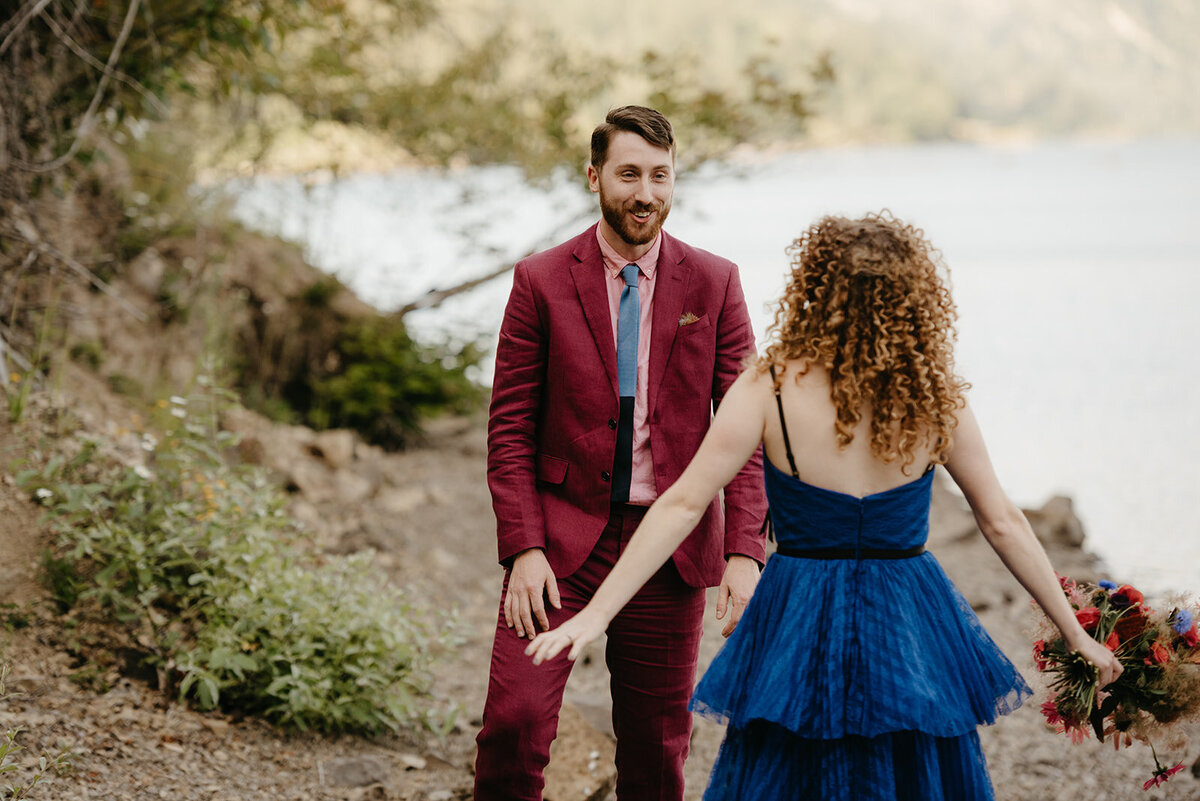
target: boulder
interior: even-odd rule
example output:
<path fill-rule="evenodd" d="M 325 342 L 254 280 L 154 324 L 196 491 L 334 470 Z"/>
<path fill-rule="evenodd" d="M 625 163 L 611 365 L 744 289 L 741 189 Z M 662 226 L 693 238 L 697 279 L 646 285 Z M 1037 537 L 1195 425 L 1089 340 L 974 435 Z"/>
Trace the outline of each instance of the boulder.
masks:
<path fill-rule="evenodd" d="M 543 794 L 544 801 L 602 801 L 615 787 L 615 743 L 611 738 L 591 725 L 581 711 L 573 703 L 564 703 L 560 713 L 557 736 L 551 747 L 550 762 L 545 772 L 546 783 Z"/>

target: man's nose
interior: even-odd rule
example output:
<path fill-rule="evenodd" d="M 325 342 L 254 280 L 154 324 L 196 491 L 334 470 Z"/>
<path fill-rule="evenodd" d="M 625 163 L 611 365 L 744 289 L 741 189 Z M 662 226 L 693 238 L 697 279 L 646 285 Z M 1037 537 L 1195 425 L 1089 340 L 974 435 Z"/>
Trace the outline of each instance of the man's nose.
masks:
<path fill-rule="evenodd" d="M 651 182 L 649 177 L 643 177 L 637 183 L 634 199 L 643 203 L 651 203 L 654 198 L 651 187 Z"/>

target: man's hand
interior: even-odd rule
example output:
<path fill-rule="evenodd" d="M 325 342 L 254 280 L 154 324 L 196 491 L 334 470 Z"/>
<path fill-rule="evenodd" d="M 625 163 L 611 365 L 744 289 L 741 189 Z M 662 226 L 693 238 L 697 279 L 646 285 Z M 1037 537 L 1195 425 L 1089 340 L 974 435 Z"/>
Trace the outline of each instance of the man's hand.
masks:
<path fill-rule="evenodd" d="M 543 598 L 544 594 L 554 608 L 561 609 L 561 602 L 556 580 L 543 551 L 539 548 L 532 548 L 522 552 L 515 557 L 510 573 L 504 603 L 505 620 L 508 626 L 515 629 L 518 636 L 532 639 L 537 633 L 534 624 L 534 619 L 543 631 L 549 628 Z"/>
<path fill-rule="evenodd" d="M 722 631 L 723 637 L 729 637 L 735 629 L 745 608 L 753 593 L 760 574 L 759 564 L 750 557 L 735 554 L 728 557 L 726 567 L 719 587 L 716 611 L 717 620 L 724 619 L 727 611 L 731 614 Z"/>

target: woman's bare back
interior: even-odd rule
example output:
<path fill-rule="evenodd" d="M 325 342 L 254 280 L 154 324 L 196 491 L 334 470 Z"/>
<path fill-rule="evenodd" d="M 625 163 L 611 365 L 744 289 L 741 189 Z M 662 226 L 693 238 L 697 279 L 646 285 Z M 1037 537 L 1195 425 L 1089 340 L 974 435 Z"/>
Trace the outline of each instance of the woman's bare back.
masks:
<path fill-rule="evenodd" d="M 807 483 L 857 497 L 862 497 L 903 485 L 919 477 L 931 462 L 928 444 L 921 444 L 915 450 L 915 461 L 904 472 L 901 459 L 886 463 L 871 452 L 871 411 L 869 407 L 862 410 L 862 419 L 854 430 L 854 438 L 846 447 L 839 447 L 835 425 L 836 409 L 830 395 L 829 375 L 824 368 L 813 366 L 800 375 L 800 361 L 788 361 L 785 371 L 775 370 L 781 380 L 780 394 L 792 451 L 800 478 Z M 764 404 L 764 444 L 766 457 L 776 468 L 791 474 L 770 375 L 762 375 L 759 379 Z"/>

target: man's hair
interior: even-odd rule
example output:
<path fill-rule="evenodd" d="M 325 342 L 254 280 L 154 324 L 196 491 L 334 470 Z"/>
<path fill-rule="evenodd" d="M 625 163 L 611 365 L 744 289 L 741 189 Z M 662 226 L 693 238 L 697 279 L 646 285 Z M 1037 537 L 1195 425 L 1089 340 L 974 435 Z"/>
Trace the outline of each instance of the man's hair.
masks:
<path fill-rule="evenodd" d="M 673 158 L 675 153 L 675 140 L 670 122 L 658 111 L 642 106 L 631 105 L 611 110 L 607 115 L 604 123 L 596 127 L 591 137 L 591 165 L 598 169 L 602 167 L 607 158 L 609 145 L 613 136 L 617 133 L 623 131 L 635 133 L 651 144 L 670 151 Z"/>

